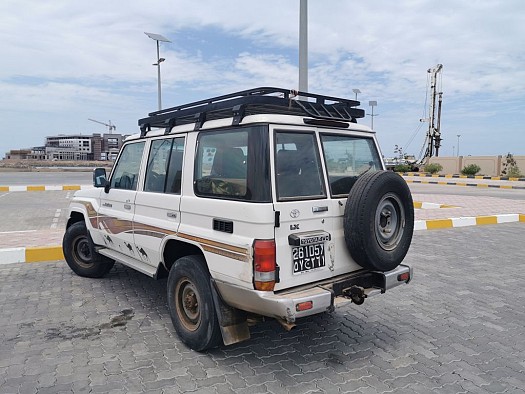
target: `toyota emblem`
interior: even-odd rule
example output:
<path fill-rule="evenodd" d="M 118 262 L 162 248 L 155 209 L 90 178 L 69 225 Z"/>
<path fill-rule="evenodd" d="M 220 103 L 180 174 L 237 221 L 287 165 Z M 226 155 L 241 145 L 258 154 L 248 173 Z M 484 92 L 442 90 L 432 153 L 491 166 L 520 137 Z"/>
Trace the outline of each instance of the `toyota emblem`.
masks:
<path fill-rule="evenodd" d="M 290 216 L 293 218 L 298 218 L 300 215 L 300 211 L 297 209 L 292 209 L 294 210 L 290 211 Z"/>

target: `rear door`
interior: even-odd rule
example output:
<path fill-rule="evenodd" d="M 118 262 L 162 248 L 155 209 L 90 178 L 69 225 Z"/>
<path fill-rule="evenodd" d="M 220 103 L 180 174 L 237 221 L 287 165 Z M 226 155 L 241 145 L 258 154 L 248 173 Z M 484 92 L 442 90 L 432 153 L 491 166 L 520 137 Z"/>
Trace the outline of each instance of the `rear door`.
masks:
<path fill-rule="evenodd" d="M 275 286 L 277 290 L 312 282 L 331 277 L 335 262 L 331 258 L 333 219 L 333 214 L 326 186 L 318 140 L 318 135 L 315 128 L 276 128 L 272 136 L 273 140 L 274 208 L 279 219 L 279 225 L 275 228 L 276 258 L 279 269 L 279 283 Z"/>
<path fill-rule="evenodd" d="M 138 257 L 145 263 L 156 267 L 162 261 L 161 248 L 165 238 L 176 233 L 180 222 L 180 207 L 183 160 L 185 137 L 171 137 L 152 140 L 150 146 L 145 175 L 143 191 L 138 192 L 135 203 L 135 213 L 133 227 L 135 238 L 135 248 L 138 253 Z"/>

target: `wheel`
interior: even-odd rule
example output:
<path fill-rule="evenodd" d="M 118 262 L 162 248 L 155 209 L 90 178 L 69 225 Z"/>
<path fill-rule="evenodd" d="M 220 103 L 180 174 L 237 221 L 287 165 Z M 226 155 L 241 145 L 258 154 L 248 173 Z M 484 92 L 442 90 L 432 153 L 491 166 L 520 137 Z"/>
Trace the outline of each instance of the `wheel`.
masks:
<path fill-rule="evenodd" d="M 110 271 L 114 264 L 114 260 L 108 258 L 99 254 L 95 250 L 94 244 L 88 232 L 84 221 L 73 223 L 66 231 L 63 240 L 63 251 L 66 262 L 71 269 L 78 275 L 84 277 L 97 278 L 102 277 Z"/>
<path fill-rule="evenodd" d="M 411 193 L 405 181 L 399 175 L 389 171 L 377 171 L 363 174 L 357 181 L 350 191 L 345 208 L 344 217 L 344 236 L 347 247 L 355 262 L 367 269 L 382 271 L 389 271 L 395 268 L 401 263 L 409 249 L 413 233 L 414 223 L 414 213 Z"/>
<path fill-rule="evenodd" d="M 177 260 L 169 272 L 167 289 L 169 310 L 173 324 L 178 335 L 184 344 L 197 351 L 202 351 L 220 345 L 222 338 L 220 328 L 216 314 L 212 293 L 209 274 L 205 266 L 205 259 L 201 256 L 186 256 Z"/>

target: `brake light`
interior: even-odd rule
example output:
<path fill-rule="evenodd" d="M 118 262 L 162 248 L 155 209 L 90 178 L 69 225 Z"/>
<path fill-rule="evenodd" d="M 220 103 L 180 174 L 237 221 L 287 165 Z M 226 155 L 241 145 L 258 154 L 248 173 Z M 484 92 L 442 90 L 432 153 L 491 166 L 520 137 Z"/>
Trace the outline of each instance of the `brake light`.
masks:
<path fill-rule="evenodd" d="M 276 255 L 275 240 L 255 240 L 254 245 L 254 258 L 253 262 L 254 266 L 254 286 L 256 290 L 267 291 L 272 291 L 274 290 L 276 275 Z"/>
<path fill-rule="evenodd" d="M 406 273 L 399 274 L 397 279 L 401 282 L 401 281 L 406 282 L 410 279 L 410 273 L 408 272 L 404 272 Z"/>

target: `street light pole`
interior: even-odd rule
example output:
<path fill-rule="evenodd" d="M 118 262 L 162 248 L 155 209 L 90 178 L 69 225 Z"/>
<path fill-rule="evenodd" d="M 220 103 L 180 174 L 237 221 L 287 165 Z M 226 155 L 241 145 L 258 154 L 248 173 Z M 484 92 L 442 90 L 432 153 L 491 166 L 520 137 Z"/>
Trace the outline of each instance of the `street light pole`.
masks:
<path fill-rule="evenodd" d="M 360 89 L 356 88 L 357 89 L 352 89 L 352 90 L 355 94 L 355 99 L 357 102 L 358 98 L 358 94 L 361 93 Z"/>
<path fill-rule="evenodd" d="M 457 155 L 459 158 L 459 145 L 460 147 L 459 143 L 459 139 L 461 135 L 459 134 L 457 134 L 458 141 L 457 144 Z"/>
<path fill-rule="evenodd" d="M 299 91 L 308 92 L 308 9 L 307 0 L 300 0 L 300 9 L 299 32 Z"/>
<path fill-rule="evenodd" d="M 373 124 L 374 116 L 378 116 L 380 114 L 374 114 L 374 107 L 377 106 L 377 101 L 373 100 L 375 101 L 369 101 L 369 105 L 371 108 L 371 114 L 366 114 L 370 116 L 371 116 L 371 128 L 373 131 L 374 127 Z"/>
<path fill-rule="evenodd" d="M 172 42 L 163 36 L 159 34 L 150 33 L 144 32 L 148 37 L 156 41 L 157 57 L 157 62 L 152 65 L 157 66 L 157 74 L 158 96 L 158 108 L 159 112 L 162 108 L 161 93 L 161 68 L 160 63 L 166 60 L 160 57 L 160 48 L 159 41 L 166 42 Z"/>

